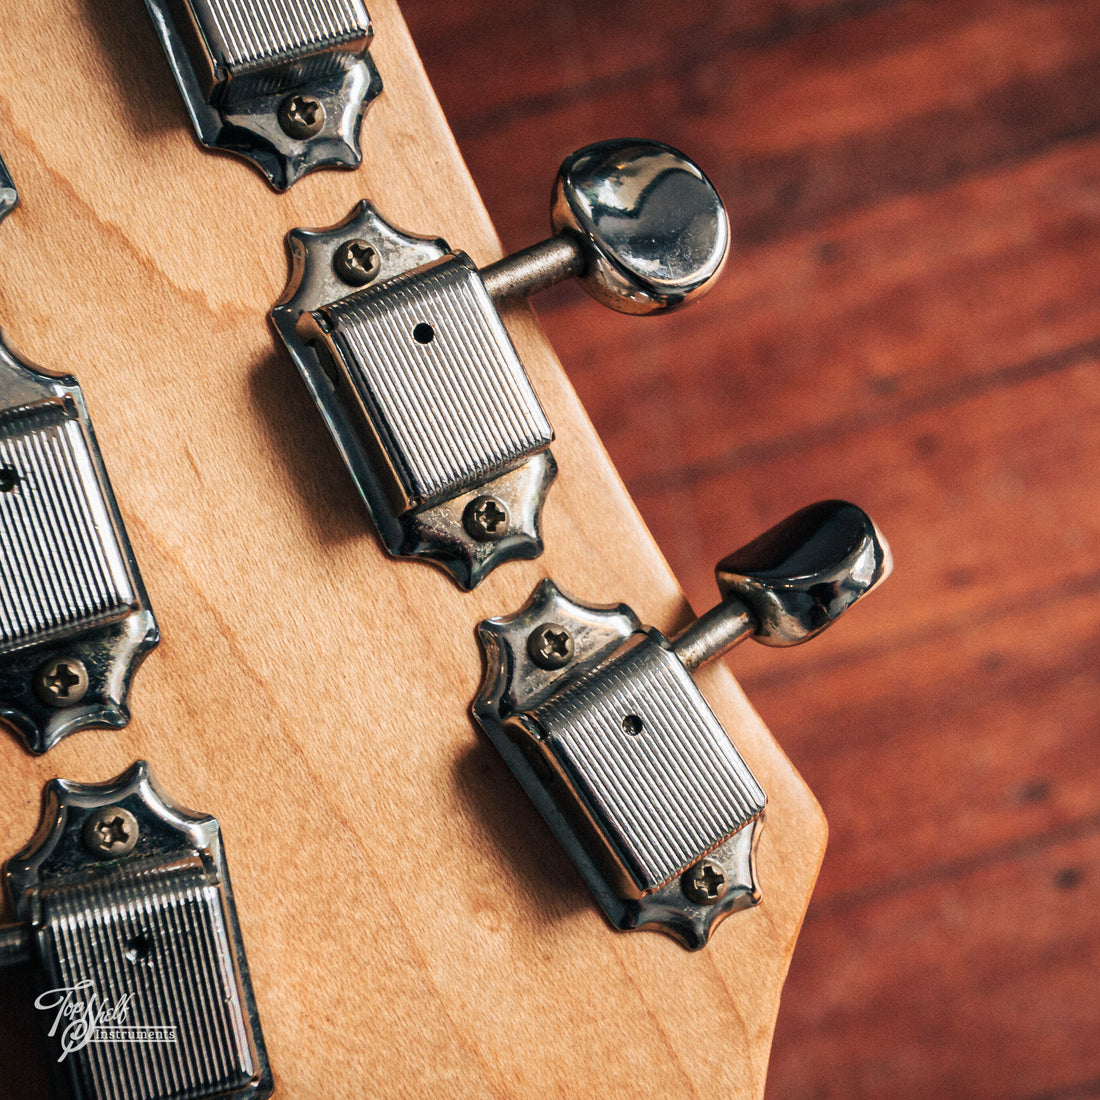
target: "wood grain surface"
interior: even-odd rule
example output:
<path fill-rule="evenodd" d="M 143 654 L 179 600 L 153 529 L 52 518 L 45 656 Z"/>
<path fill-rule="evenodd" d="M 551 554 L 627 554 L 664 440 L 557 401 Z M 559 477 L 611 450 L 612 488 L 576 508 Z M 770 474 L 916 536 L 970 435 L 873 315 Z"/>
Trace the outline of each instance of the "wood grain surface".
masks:
<path fill-rule="evenodd" d="M 33 0 L 5 9 L 0 37 L 0 146 L 23 199 L 0 229 L 0 316 L 8 338 L 25 358 L 78 375 L 164 637 L 136 678 L 126 730 L 81 732 L 39 759 L 0 739 L 0 837 L 11 854 L 33 833 L 43 786 L 52 776 L 103 782 L 145 756 L 170 797 L 220 818 L 279 1097 L 446 1096 L 760 1096 L 782 979 L 824 849 L 824 822 L 812 797 L 722 666 L 708 668 L 699 682 L 771 797 L 759 853 L 762 905 L 727 921 L 708 950 L 690 955 L 666 937 L 615 935 L 502 763 L 472 728 L 467 709 L 482 672 L 473 630 L 480 618 L 516 610 L 546 573 L 586 601 L 629 601 L 647 621 L 671 630 L 689 611 L 528 310 L 518 307 L 506 319 L 557 432 L 561 476 L 547 500 L 544 558 L 499 569 L 472 595 L 429 566 L 397 562 L 383 554 L 338 457 L 265 315 L 287 279 L 283 236 L 291 227 L 333 224 L 365 195 L 402 228 L 445 237 L 486 263 L 500 248 L 431 94 L 394 2 L 371 3 L 386 91 L 365 120 L 366 162 L 358 172 L 321 172 L 278 197 L 246 163 L 199 150 L 141 0 Z M 25 1100 L 38 1090 L 25 979 L 8 974 L 0 1000 L 0 1096 Z M 507 164 L 519 192 L 537 206 L 550 180 L 531 193 L 521 165 Z"/>
<path fill-rule="evenodd" d="M 537 304 L 547 332 L 651 529 L 694 603 L 710 598 L 712 560 L 791 508 L 818 496 L 844 495 L 869 509 L 893 543 L 896 571 L 884 589 L 827 638 L 788 654 L 741 648 L 729 663 L 817 794 L 831 823 L 830 847 L 784 995 L 773 1053 L 770 1097 L 1076 1099 L 1100 1096 L 1100 805 L 1100 481 L 1100 5 L 1093 0 L 734 0 L 481 3 L 405 0 L 405 15 L 464 155 L 507 248 L 545 233 L 544 193 L 564 150 L 613 133 L 647 134 L 688 150 L 714 178 L 730 207 L 735 251 L 723 279 L 707 301 L 660 327 L 592 313 L 566 290 Z"/>

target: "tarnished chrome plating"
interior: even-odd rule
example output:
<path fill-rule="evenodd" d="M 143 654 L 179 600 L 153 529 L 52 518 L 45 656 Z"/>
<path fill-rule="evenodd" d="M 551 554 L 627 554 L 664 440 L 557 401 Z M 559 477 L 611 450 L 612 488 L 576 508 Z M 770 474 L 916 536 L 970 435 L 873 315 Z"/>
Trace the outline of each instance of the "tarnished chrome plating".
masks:
<path fill-rule="evenodd" d="M 575 275 L 590 296 L 611 309 L 630 314 L 647 314 L 678 309 L 708 292 L 725 264 L 729 246 L 728 220 L 718 192 L 699 167 L 684 154 L 662 143 L 637 139 L 618 139 L 592 144 L 569 155 L 559 169 L 551 202 L 551 223 L 555 236 L 486 267 L 481 275 L 494 298 L 525 296 Z"/>
<path fill-rule="evenodd" d="M 160 637 L 95 438 L 80 386 L 73 376 L 43 370 L 19 359 L 0 336 L 0 719 L 14 727 L 32 752 L 43 753 L 64 736 L 89 726 L 122 727 L 129 721 L 127 699 L 134 670 Z"/>
<path fill-rule="evenodd" d="M 574 275 L 602 303 L 631 314 L 675 309 L 705 292 L 721 270 L 728 248 L 728 225 L 720 199 L 702 172 L 686 156 L 660 143 L 631 140 L 599 143 L 574 153 L 563 164 L 555 191 L 553 223 L 557 236 L 481 269 L 442 240 L 401 234 L 364 201 L 340 225 L 320 230 L 295 229 L 288 236 L 293 268 L 286 292 L 273 311 L 274 324 L 294 357 L 391 554 L 433 559 L 469 589 L 502 561 L 541 554 L 539 512 L 556 470 L 549 446 L 554 437 L 493 303 L 527 295 Z M 467 505 L 487 494 L 498 502 L 507 530 L 486 532 L 462 518 Z"/>
<path fill-rule="evenodd" d="M 441 240 L 407 235 L 387 223 L 368 202 L 361 202 L 342 224 L 322 230 L 296 229 L 287 236 L 292 266 L 289 285 L 271 315 L 330 431 L 390 554 L 430 559 L 449 571 L 463 588 L 474 587 L 497 563 L 540 554 L 539 514 L 557 468 L 548 447 L 553 435 L 501 322 L 470 261 Z M 466 506 L 487 492 L 500 501 L 508 518 L 507 533 L 479 541 L 462 521 Z M 340 250 L 356 240 L 372 251 L 370 270 L 377 273 L 365 287 L 354 289 L 338 276 Z M 515 440 L 513 447 L 500 449 L 504 436 Z"/>
<path fill-rule="evenodd" d="M 574 601 L 545 579 L 520 613 L 481 622 L 478 634 L 485 661 L 484 678 L 472 712 L 560 840 L 611 921 L 620 930 L 652 927 L 667 931 L 691 949 L 703 947 L 719 920 L 760 900 L 753 863 L 755 839 L 764 817 L 765 796 L 689 676 L 692 671 L 748 635 L 771 645 L 793 645 L 817 635 L 890 572 L 890 552 L 869 517 L 854 505 L 830 500 L 803 509 L 718 564 L 723 602 L 670 641 L 653 627 L 643 627 L 629 607 L 594 607 Z M 712 896 L 705 896 L 696 880 L 703 869 L 717 883 Z"/>
<path fill-rule="evenodd" d="M 261 1100 L 272 1093 L 273 1083 L 251 984 L 217 819 L 173 805 L 161 792 L 147 763 L 139 761 L 115 780 L 95 786 L 54 779 L 46 788 L 41 824 L 33 840 L 3 868 L 5 885 L 18 925 L 0 929 L 0 964 L 29 961 L 37 970 L 41 990 L 69 990 L 86 1003 L 91 994 L 106 1011 L 125 1003 L 124 1024 L 137 1029 L 162 1028 L 172 1034 L 162 1042 L 104 1041 L 82 1033 L 76 1017 L 46 1038 L 59 1088 L 77 1100 L 127 1096 L 128 1100 L 219 1097 L 228 1100 Z M 116 859 L 88 850 L 87 826 L 100 820 L 132 831 L 130 851 Z"/>
<path fill-rule="evenodd" d="M 13 180 L 2 159 L 0 159 L 0 220 L 15 207 L 18 201 L 18 194 Z"/>
<path fill-rule="evenodd" d="M 362 161 L 358 134 L 366 108 L 382 92 L 382 81 L 368 51 L 374 30 L 362 0 L 304 0 L 291 6 L 276 0 L 146 0 L 200 143 L 231 152 L 255 163 L 277 191 L 286 189 L 308 172 L 325 167 L 354 167 Z"/>
<path fill-rule="evenodd" d="M 653 928 L 668 932 L 690 949 L 702 948 L 716 924 L 729 914 L 760 900 L 752 860 L 756 831 L 762 819 L 764 797 L 738 756 L 759 808 L 732 822 L 708 850 L 698 851 L 674 871 L 682 871 L 707 853 L 722 864 L 729 885 L 721 901 L 713 905 L 696 905 L 684 893 L 677 872 L 643 890 L 623 874 L 621 863 L 610 853 L 625 818 L 594 820 L 592 807 L 577 792 L 585 783 L 588 766 L 574 767 L 572 774 L 540 746 L 539 723 L 531 716 L 565 689 L 587 683 L 597 686 L 601 670 L 631 643 L 645 647 L 667 645 L 658 632 L 643 627 L 631 608 L 586 605 L 574 600 L 548 579 L 541 582 L 526 607 L 514 615 L 483 621 L 477 630 L 485 661 L 484 679 L 472 710 L 477 721 L 496 746 L 569 855 L 612 924 L 622 930 Z M 661 758 L 660 742 L 654 747 L 652 736 L 676 725 L 673 714 L 662 720 L 659 707 L 646 711 L 647 685 L 639 684 L 640 695 L 620 718 L 637 714 L 646 729 L 637 735 L 614 729 L 628 751 L 635 741 L 641 751 L 634 763 L 648 770 L 648 757 Z M 540 670 L 527 651 L 526 639 L 541 623 L 554 622 L 568 630 L 573 640 L 573 660 L 558 670 Z M 657 813 L 673 835 L 678 835 L 678 817 L 690 817 L 690 807 L 678 807 L 675 816 L 666 808 L 638 803 L 637 814 Z M 717 727 L 717 721 L 697 690 L 692 712 Z M 680 766 L 687 783 L 697 759 Z M 634 823 L 635 832 L 646 832 L 645 824 Z M 735 748 L 725 739 L 730 754 L 737 756 Z"/>

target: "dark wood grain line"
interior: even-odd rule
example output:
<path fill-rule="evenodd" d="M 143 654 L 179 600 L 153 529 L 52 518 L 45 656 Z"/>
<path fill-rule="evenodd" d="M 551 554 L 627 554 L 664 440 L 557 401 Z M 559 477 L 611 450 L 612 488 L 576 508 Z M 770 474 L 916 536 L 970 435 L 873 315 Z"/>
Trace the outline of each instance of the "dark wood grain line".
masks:
<path fill-rule="evenodd" d="M 1088 1080 L 1054 1090 L 1028 1096 L 1023 1100 L 1091 1100 L 1096 1097 L 1100 1097 L 1100 1077 Z"/>
<path fill-rule="evenodd" d="M 981 395 L 1013 387 L 1100 360 L 1100 336 L 1050 354 L 1004 366 L 987 373 L 963 375 L 948 384 L 896 402 L 892 406 L 875 410 L 858 410 L 846 416 L 838 416 L 811 429 L 801 429 L 796 433 L 736 447 L 721 455 L 644 474 L 628 481 L 631 493 L 638 500 L 650 495 L 691 486 L 745 467 L 769 463 L 837 440 L 848 435 L 864 432 L 936 410 L 948 408 Z"/>
<path fill-rule="evenodd" d="M 834 111 L 822 111 L 818 129 L 795 140 L 788 113 L 793 106 L 764 97 L 762 114 L 750 135 L 738 106 L 753 90 L 740 84 L 742 64 L 759 67 L 762 81 L 778 66 L 806 61 L 802 54 L 835 49 L 844 34 L 828 32 L 809 47 L 742 52 L 722 46 L 729 36 L 713 35 L 701 52 L 647 60 L 632 70 L 606 73 L 555 92 L 517 98 L 455 122 L 454 128 L 492 210 L 509 220 L 511 199 L 497 195 L 501 180 L 513 180 L 516 169 L 499 162 L 502 154 L 513 160 L 533 130 L 542 129 L 551 145 L 590 133 L 594 121 L 637 128 L 643 116 L 648 132 L 670 135 L 710 171 L 729 203 L 735 248 L 748 250 L 900 196 L 930 193 L 972 177 L 1025 162 L 1043 153 L 1100 132 L 1100 57 L 1093 44 L 1097 21 L 1086 4 L 1073 5 L 1079 32 L 1061 57 L 1052 49 L 1044 69 L 1009 68 L 993 83 L 956 80 L 946 101 L 931 92 L 902 96 L 885 118 L 840 134 L 821 130 L 833 116 L 849 120 L 859 109 L 859 88 L 849 83 L 835 89 L 822 77 L 820 93 Z M 966 19 L 943 13 L 943 5 L 916 5 L 938 29 L 944 41 L 923 43 L 908 64 L 916 69 L 934 65 L 937 51 L 965 44 Z M 899 13 L 871 11 L 873 27 L 858 24 L 860 51 L 870 52 L 878 38 L 919 33 L 913 5 L 902 5 Z M 522 104 L 533 101 L 542 111 L 537 121 L 522 113 Z M 768 123 L 777 122 L 780 136 L 772 136 Z M 457 110 L 443 99 L 453 117 Z"/>
<path fill-rule="evenodd" d="M 1100 879 L 1089 873 L 1100 853 L 1100 834 L 978 870 L 972 875 L 813 923 L 796 955 L 785 997 L 786 1013 L 775 1041 L 768 1096 L 820 1100 L 929 1100 L 1010 1100 L 1100 1077 L 1100 1050 L 1096 1047 L 1095 970 L 1100 961 L 1095 938 L 1095 913 L 1100 897 Z M 1066 871 L 1082 868 L 1081 877 L 1071 887 Z"/>
<path fill-rule="evenodd" d="M 970 178 L 1027 162 L 1058 148 L 1100 134 L 1100 54 L 1076 66 L 1038 77 L 1018 79 L 1000 86 L 976 102 L 932 111 L 884 130 L 858 133 L 831 144 L 806 146 L 792 153 L 743 161 L 738 167 L 738 206 L 730 217 L 736 246 L 745 249 L 762 246 L 792 234 L 818 228 L 827 222 L 902 196 L 932 193 Z"/>
<path fill-rule="evenodd" d="M 837 893 L 819 902 L 812 902 L 806 917 L 807 923 L 849 913 L 857 909 L 916 890 L 956 880 L 993 866 L 1016 861 L 1048 850 L 1060 844 L 1082 839 L 1100 832 L 1100 814 L 1092 814 L 1082 818 L 1061 824 L 1029 837 L 969 854 L 962 858 L 928 866 L 908 874 L 882 879 L 855 890 Z"/>

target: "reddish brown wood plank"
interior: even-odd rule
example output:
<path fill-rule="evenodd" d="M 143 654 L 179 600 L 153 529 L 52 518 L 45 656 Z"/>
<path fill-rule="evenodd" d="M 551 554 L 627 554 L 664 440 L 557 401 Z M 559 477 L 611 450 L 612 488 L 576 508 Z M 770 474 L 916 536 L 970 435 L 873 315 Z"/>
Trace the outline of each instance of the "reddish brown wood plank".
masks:
<path fill-rule="evenodd" d="M 700 31 L 694 53 L 665 42 L 665 65 L 634 83 L 586 87 L 606 63 L 596 50 L 589 70 L 556 34 L 542 39 L 521 22 L 497 39 L 483 22 L 481 34 L 493 43 L 495 67 L 483 66 L 478 81 L 462 70 L 462 52 L 452 43 L 443 68 L 428 60 L 467 161 L 507 245 L 517 247 L 545 230 L 544 198 L 559 160 L 569 149 L 598 138 L 626 133 L 658 137 L 686 149 L 711 172 L 730 204 L 735 241 L 748 244 L 774 238 L 793 227 L 804 228 L 889 195 L 935 188 L 956 178 L 1094 130 L 1100 122 L 1100 9 L 1090 0 L 995 0 L 957 4 L 927 1 L 896 6 L 756 48 Z M 464 117 L 463 104 L 480 103 L 482 87 L 525 78 L 555 66 L 562 91 L 536 114 L 519 114 L 507 107 Z M 663 26 L 677 26 L 683 6 L 665 3 Z M 584 22 L 568 27 L 569 39 L 600 34 Z M 539 63 L 527 63 L 524 50 L 538 51 Z"/>
<path fill-rule="evenodd" d="M 604 317 L 594 324 L 589 301 L 574 300 L 543 320 L 608 448 L 627 472 L 636 497 L 751 464 L 964 399 L 975 391 L 1074 363 L 1100 332 L 1100 222 L 1093 209 L 1100 182 L 1100 142 L 1091 141 L 1056 151 L 1036 161 L 924 196 L 899 199 L 830 225 L 828 238 L 800 233 L 738 257 L 701 307 L 640 325 L 629 317 Z M 633 357 L 631 371 L 610 372 L 603 368 L 613 356 Z"/>
<path fill-rule="evenodd" d="M 1100 451 L 1100 360 L 1085 363 L 986 392 L 952 406 L 931 409 L 739 468 L 730 475 L 701 478 L 682 488 L 664 490 L 642 498 L 653 531 L 697 605 L 714 599 L 709 565 L 724 551 L 746 541 L 753 531 L 810 500 L 846 495 L 861 501 L 885 526 L 895 553 L 897 574 L 856 617 L 816 644 L 818 649 L 854 644 L 863 649 L 964 623 L 990 605 L 1025 604 L 1037 589 L 1094 573 L 1100 556 L 1100 493 L 1095 476 L 1095 460 Z M 756 647 L 743 647 L 734 666 L 746 673 L 776 659 L 802 660 L 798 650 L 781 656 Z"/>
<path fill-rule="evenodd" d="M 1035 1098 L 1071 1088 L 1100 1076 L 1100 1048 L 1095 1041 L 1100 1025 L 1095 976 L 1100 960 L 1095 914 L 1100 901 L 1100 820 L 1091 832 L 972 870 L 967 876 L 808 921 L 789 979 L 769 1077 L 770 1096 L 822 1100 L 858 1097 L 925 1100 L 930 1096 L 990 1100 Z"/>
<path fill-rule="evenodd" d="M 830 846 L 814 900 L 816 912 L 832 912 L 937 879 L 953 877 L 987 854 L 1025 847 L 1035 838 L 1100 816 L 1100 760 L 1095 752 L 1096 700 L 1100 692 L 1100 571 L 1088 585 L 1045 601 L 1039 591 L 1033 604 L 1006 604 L 1000 617 L 949 623 L 935 633 L 848 663 L 829 643 L 803 649 L 805 660 L 794 670 L 777 654 L 755 677 L 738 668 L 744 686 L 822 801 L 830 819 Z"/>
<path fill-rule="evenodd" d="M 430 60 L 453 55 L 455 63 L 437 68 L 436 92 L 445 104 L 452 104 L 451 123 L 456 130 L 484 128 L 485 119 L 543 114 L 564 102 L 581 103 L 612 88 L 638 85 L 666 73 L 671 55 L 678 70 L 688 70 L 718 50 L 754 48 L 804 35 L 897 4 L 898 0 L 770 0 L 735 6 L 720 0 L 702 0 L 675 8 L 666 0 L 606 0 L 598 5 L 564 2 L 548 4 L 539 0 L 521 0 L 487 10 L 466 0 L 421 0 L 402 6 L 421 53 Z M 573 81 L 563 88 L 563 66 Z"/>

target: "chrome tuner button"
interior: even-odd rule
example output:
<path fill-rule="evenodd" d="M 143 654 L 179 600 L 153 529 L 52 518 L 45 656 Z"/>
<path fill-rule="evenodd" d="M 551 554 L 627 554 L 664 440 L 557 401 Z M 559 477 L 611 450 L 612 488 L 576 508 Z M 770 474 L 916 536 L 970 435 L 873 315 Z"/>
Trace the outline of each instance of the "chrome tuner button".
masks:
<path fill-rule="evenodd" d="M 575 601 L 546 579 L 519 613 L 481 622 L 478 635 L 485 657 L 485 677 L 472 711 L 569 854 L 614 926 L 627 931 L 649 925 L 670 933 L 691 949 L 703 947 L 719 920 L 760 900 L 754 864 L 755 839 L 764 817 L 766 795 L 694 683 L 691 672 L 748 635 L 772 645 L 790 645 L 817 635 L 889 573 L 889 551 L 868 516 L 853 505 L 832 501 L 805 508 L 718 565 L 723 601 L 671 641 L 653 627 L 644 627 L 630 608 L 589 606 Z M 546 624 L 571 643 L 554 662 L 539 660 Z"/>
<path fill-rule="evenodd" d="M 382 81 L 368 51 L 373 35 L 372 23 L 362 0 L 303 0 L 289 5 L 281 0 L 145 0 L 202 145 L 232 152 L 256 164 L 276 190 L 284 190 L 311 170 L 332 166 L 354 167 L 360 163 L 359 131 L 364 111 L 382 91 Z"/>
<path fill-rule="evenodd" d="M 290 232 L 291 279 L 271 316 L 345 460 L 389 553 L 433 560 L 469 589 L 503 561 L 539 556 L 541 506 L 557 471 L 550 448 L 554 434 L 497 309 L 499 303 L 575 275 L 598 300 L 631 314 L 673 309 L 707 290 L 727 254 L 728 230 L 721 202 L 701 171 L 679 152 L 658 143 L 619 141 L 590 146 L 568 157 L 559 177 L 554 218 L 559 235 L 482 269 L 441 239 L 405 234 L 386 221 L 364 200 L 338 226 Z"/>
<path fill-rule="evenodd" d="M 561 166 L 554 190 L 552 224 L 556 234 L 571 232 L 580 243 L 586 262 L 580 281 L 585 290 L 604 305 L 627 314 L 644 314 L 677 308 L 707 292 L 723 268 L 728 252 L 729 230 L 725 209 L 713 185 L 693 162 L 677 150 L 656 142 L 621 140 L 594 144 L 572 154 Z"/>
<path fill-rule="evenodd" d="M 799 644 L 816 636 L 889 575 L 893 564 L 889 547 L 868 515 L 854 504 L 835 500 L 815 503 L 796 512 L 718 563 L 715 574 L 724 601 L 687 628 L 673 643 L 680 658 L 692 669 L 723 653 L 746 635 L 768 646 L 783 647 Z"/>
<path fill-rule="evenodd" d="M 555 236 L 484 269 L 483 278 L 495 298 L 524 296 L 573 275 L 590 295 L 611 309 L 630 314 L 646 314 L 679 308 L 707 292 L 723 268 L 729 248 L 729 222 L 719 194 L 700 168 L 682 153 L 660 142 L 620 139 L 593 144 L 571 154 L 560 167 L 553 193 L 551 219 Z"/>
<path fill-rule="evenodd" d="M 66 1081 L 65 1095 L 86 1100 L 125 1096 L 131 1100 L 164 1100 L 168 1096 L 228 1100 L 262 1100 L 273 1092 L 273 1081 L 251 984 L 218 821 L 167 801 L 146 762 L 139 761 L 110 783 L 91 785 L 56 779 L 47 784 L 40 827 L 32 841 L 3 867 L 3 882 L 16 923 L 0 927 L 0 967 L 29 964 L 37 973 L 36 1016 L 40 1013 L 49 1059 Z"/>

